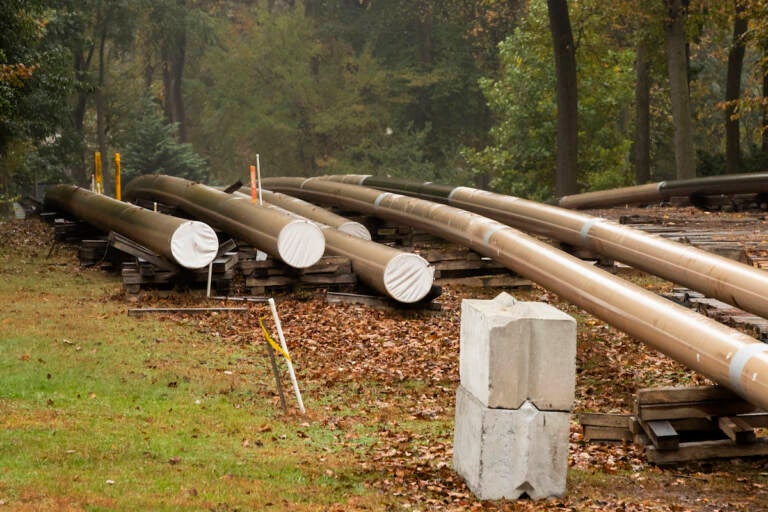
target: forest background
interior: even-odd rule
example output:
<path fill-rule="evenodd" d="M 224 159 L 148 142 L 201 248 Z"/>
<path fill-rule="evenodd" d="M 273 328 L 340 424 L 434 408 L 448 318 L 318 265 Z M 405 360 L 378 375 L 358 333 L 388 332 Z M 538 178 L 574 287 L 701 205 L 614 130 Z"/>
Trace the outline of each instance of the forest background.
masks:
<path fill-rule="evenodd" d="M 67 182 L 87 185 L 93 172 L 93 153 L 102 152 L 109 191 L 112 154 L 121 152 L 124 181 L 142 173 L 166 173 L 215 184 L 227 184 L 245 176 L 259 153 L 263 174 L 302 176 L 346 172 L 400 176 L 456 184 L 470 184 L 540 200 L 568 193 L 686 177 L 764 170 L 768 161 L 767 102 L 768 1 L 762 0 L 615 0 L 224 0 L 0 0 L 0 202 L 7 204 L 23 195 L 37 195 L 46 183 Z"/>

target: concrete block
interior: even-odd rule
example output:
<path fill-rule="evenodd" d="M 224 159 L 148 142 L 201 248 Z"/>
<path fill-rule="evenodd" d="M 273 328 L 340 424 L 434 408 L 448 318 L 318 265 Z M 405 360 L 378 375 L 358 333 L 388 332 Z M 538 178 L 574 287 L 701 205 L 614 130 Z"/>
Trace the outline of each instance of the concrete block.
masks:
<path fill-rule="evenodd" d="M 569 441 L 569 413 L 540 411 L 527 401 L 518 410 L 492 409 L 486 407 L 461 385 L 457 393 L 453 465 L 458 474 L 464 478 L 471 491 L 481 500 L 516 499 L 525 494 L 533 499 L 539 499 L 564 495 L 566 490 L 566 478 Z"/>
<path fill-rule="evenodd" d="M 462 300 L 460 343 L 460 383 L 486 406 L 493 408 L 518 409 L 527 400 L 540 410 L 570 411 L 575 397 L 576 322 L 572 317 L 547 304 L 516 301 L 510 294 L 503 293 L 492 300 Z"/>

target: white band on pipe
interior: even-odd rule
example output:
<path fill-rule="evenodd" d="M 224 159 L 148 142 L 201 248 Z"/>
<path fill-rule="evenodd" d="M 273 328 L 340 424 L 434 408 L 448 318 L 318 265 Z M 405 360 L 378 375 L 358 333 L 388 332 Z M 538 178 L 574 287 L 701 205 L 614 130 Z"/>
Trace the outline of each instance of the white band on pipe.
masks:
<path fill-rule="evenodd" d="M 508 227 L 508 226 L 501 224 L 496 224 L 487 230 L 483 240 L 486 245 L 489 244 L 490 238 L 497 232 Z"/>
<path fill-rule="evenodd" d="M 367 179 L 373 176 L 374 175 L 361 175 L 357 184 L 358 185 L 362 186 Z"/>
<path fill-rule="evenodd" d="M 456 188 L 452 189 L 447 198 L 449 202 L 451 202 L 455 193 L 461 189 L 466 187 L 454 187 Z"/>
<path fill-rule="evenodd" d="M 760 342 L 742 345 L 731 360 L 729 367 L 729 378 L 731 385 L 736 391 L 743 392 L 741 384 L 741 379 L 742 373 L 747 363 L 754 355 L 768 351 L 768 345 Z"/>
<path fill-rule="evenodd" d="M 378 208 L 380 205 L 381 201 L 385 200 L 384 199 L 392 194 L 388 192 L 384 192 L 377 196 L 377 197 L 374 202 L 374 207 Z"/>
<path fill-rule="evenodd" d="M 661 192 L 661 191 L 666 185 L 666 181 L 661 181 L 663 182 L 659 182 L 656 188 L 657 188 L 657 192 Z"/>
<path fill-rule="evenodd" d="M 591 219 L 584 224 L 581 229 L 580 234 L 580 238 L 583 244 L 587 245 L 588 241 L 588 234 L 591 228 L 597 223 L 605 221 L 605 219 L 597 217 Z"/>

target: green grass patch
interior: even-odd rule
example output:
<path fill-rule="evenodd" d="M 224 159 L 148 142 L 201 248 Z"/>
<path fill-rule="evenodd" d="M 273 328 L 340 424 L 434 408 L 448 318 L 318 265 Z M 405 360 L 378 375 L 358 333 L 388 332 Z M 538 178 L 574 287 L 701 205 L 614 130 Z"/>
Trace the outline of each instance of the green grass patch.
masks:
<path fill-rule="evenodd" d="M 233 344 L 196 332 L 195 323 L 127 317 L 128 306 L 118 299 L 120 286 L 116 279 L 96 271 L 82 271 L 62 256 L 48 261 L 42 255 L 16 259 L 7 253 L 0 254 L 2 269 L 0 289 L 0 501 L 14 510 L 258 510 L 272 507 L 296 510 L 322 510 L 353 497 L 376 508 L 377 497 L 363 485 L 366 474 L 354 465 L 348 453 L 333 449 L 334 434 L 318 420 L 280 413 L 272 400 L 274 382 L 262 350 L 245 344 Z"/>

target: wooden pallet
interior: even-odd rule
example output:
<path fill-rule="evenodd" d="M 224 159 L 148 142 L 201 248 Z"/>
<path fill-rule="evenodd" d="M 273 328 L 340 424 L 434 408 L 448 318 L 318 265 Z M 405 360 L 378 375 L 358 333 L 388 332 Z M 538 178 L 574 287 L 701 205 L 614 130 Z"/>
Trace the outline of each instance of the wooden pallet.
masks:
<path fill-rule="evenodd" d="M 697 387 L 674 387 L 640 389 L 636 397 L 634 414 L 604 414 L 586 413 L 579 416 L 584 430 L 584 439 L 588 441 L 632 441 L 644 447 L 649 462 L 662 465 L 703 459 L 768 455 L 768 437 L 759 437 L 756 429 L 768 428 L 768 413 L 761 411 L 725 388 L 718 386 L 701 386 Z"/>
<path fill-rule="evenodd" d="M 261 259 L 256 250 L 248 247 L 241 247 L 239 251 L 239 259 L 238 266 L 239 270 L 245 277 L 245 286 L 248 292 L 253 295 L 262 295 L 269 292 L 302 289 L 327 289 L 339 291 L 351 290 L 357 283 L 357 276 L 353 273 L 350 260 L 342 256 L 324 256 L 317 264 L 305 269 L 295 269 L 273 258 Z"/>
<path fill-rule="evenodd" d="M 744 311 L 731 305 L 715 299 L 709 298 L 698 292 L 684 288 L 675 288 L 669 293 L 663 296 L 683 306 L 693 309 L 702 314 L 726 325 L 745 331 L 764 342 L 768 342 L 768 320 Z"/>
<path fill-rule="evenodd" d="M 415 247 L 406 248 L 406 250 L 417 253 L 429 262 L 435 270 L 435 284 L 441 286 L 448 285 L 486 288 L 490 287 L 527 288 L 533 285 L 530 280 L 523 278 L 492 259 L 481 255 L 467 248 L 443 242 L 438 243 L 422 244 Z"/>

